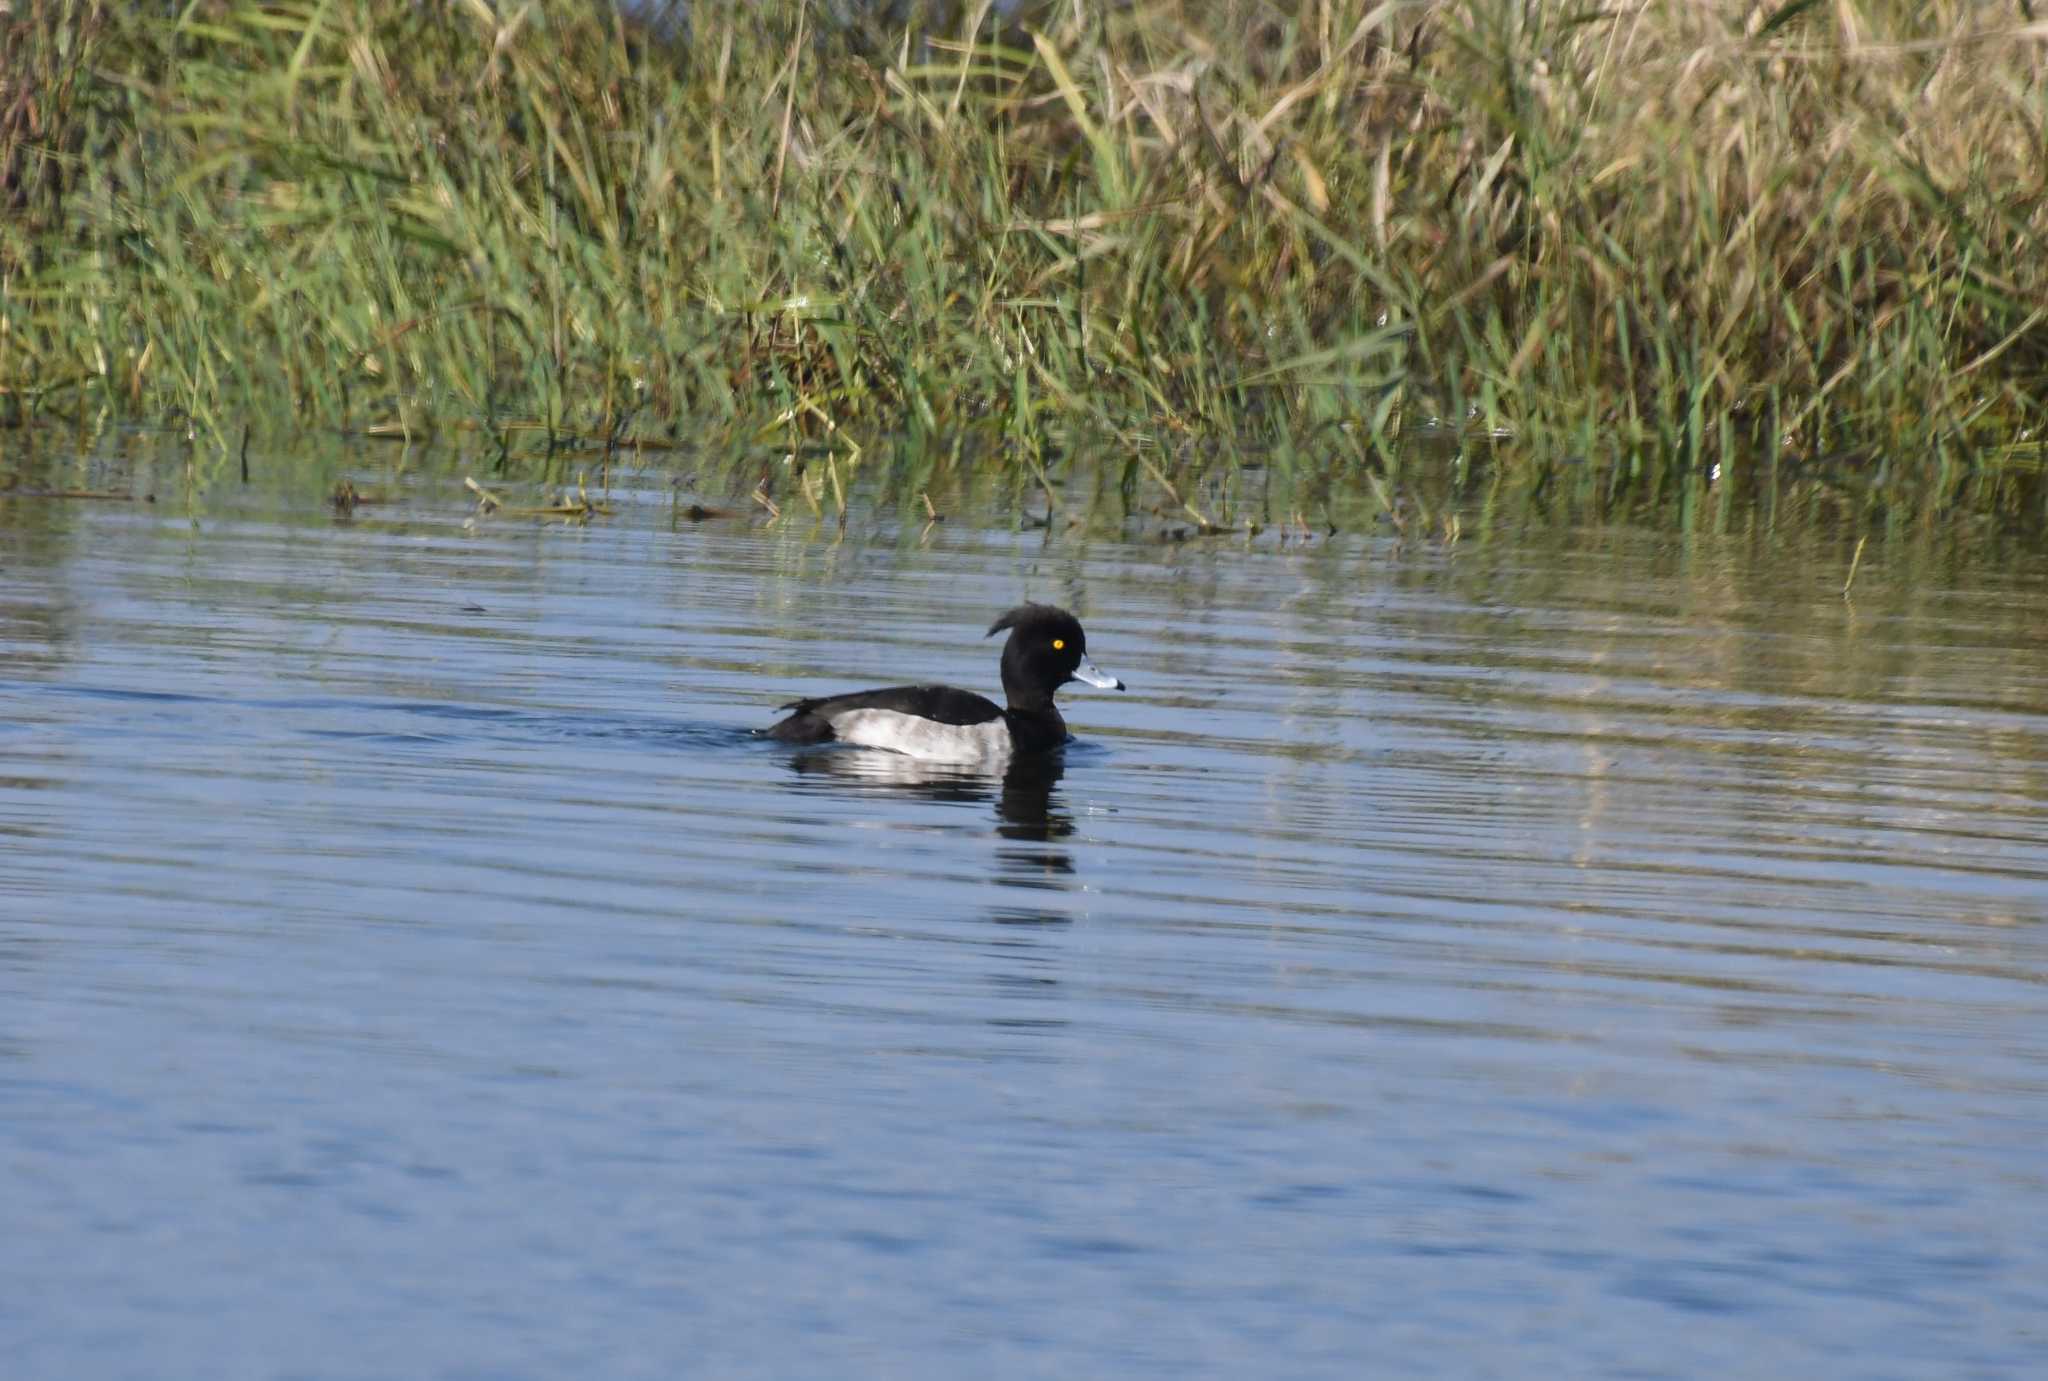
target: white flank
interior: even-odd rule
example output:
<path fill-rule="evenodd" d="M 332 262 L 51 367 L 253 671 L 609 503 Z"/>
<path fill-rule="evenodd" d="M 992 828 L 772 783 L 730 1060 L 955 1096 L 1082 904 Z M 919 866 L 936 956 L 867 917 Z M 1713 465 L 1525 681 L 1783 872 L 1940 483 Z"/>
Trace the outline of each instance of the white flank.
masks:
<path fill-rule="evenodd" d="M 949 725 L 898 711 L 878 709 L 855 709 L 831 715 L 829 721 L 837 738 L 843 742 L 893 751 L 919 760 L 934 762 L 989 763 L 1009 758 L 1014 747 L 1007 724 L 1000 718 L 978 725 Z"/>

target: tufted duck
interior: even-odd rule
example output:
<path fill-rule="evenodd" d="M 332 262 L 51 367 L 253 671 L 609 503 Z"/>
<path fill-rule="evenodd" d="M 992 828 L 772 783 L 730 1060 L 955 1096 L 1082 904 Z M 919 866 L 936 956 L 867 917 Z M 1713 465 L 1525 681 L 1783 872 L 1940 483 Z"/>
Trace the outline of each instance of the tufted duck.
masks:
<path fill-rule="evenodd" d="M 1087 659 L 1085 633 L 1068 611 L 1030 602 L 1004 613 L 987 633 L 1011 630 L 1000 661 L 1007 708 L 970 692 L 939 685 L 904 686 L 795 701 L 781 707 L 793 712 L 762 734 L 786 743 L 811 744 L 835 741 L 890 750 L 928 761 L 997 763 L 1015 754 L 1043 752 L 1067 742 L 1067 728 L 1054 703 L 1054 693 L 1074 679 L 1099 688 L 1125 689 L 1122 682 L 1101 672 Z"/>

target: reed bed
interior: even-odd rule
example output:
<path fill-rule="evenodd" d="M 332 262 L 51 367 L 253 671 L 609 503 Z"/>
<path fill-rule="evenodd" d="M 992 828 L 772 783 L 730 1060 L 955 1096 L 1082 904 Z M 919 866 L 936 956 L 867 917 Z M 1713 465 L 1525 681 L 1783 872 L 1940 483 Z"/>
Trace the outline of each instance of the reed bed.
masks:
<path fill-rule="evenodd" d="M 17 0 L 0 22 L 0 424 L 113 417 L 176 421 L 235 445 L 253 425 L 474 436 L 501 459 L 623 446 L 757 457 L 839 497 L 862 473 L 902 472 L 913 493 L 946 467 L 997 467 L 1037 486 L 1075 467 L 1188 496 L 1213 472 L 1268 466 L 1300 484 L 1390 485 L 1416 467 L 1484 466 L 1534 492 L 1563 484 L 1676 502 L 1710 484 L 1752 495 L 1818 476 L 1858 503 L 1930 513 L 2000 509 L 2040 517 L 2048 374 L 2048 13 L 1980 0 L 1643 0 L 1597 9 L 1518 0 L 895 4 L 696 0 L 685 13 L 625 18 L 603 4 L 364 0 L 195 0 L 181 8 L 87 0 Z"/>

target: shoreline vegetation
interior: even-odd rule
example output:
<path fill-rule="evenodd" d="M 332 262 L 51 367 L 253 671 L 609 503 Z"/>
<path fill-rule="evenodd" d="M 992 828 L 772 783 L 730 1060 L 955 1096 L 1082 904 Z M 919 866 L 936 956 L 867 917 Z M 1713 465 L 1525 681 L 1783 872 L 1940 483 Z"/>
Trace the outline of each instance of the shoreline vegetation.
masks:
<path fill-rule="evenodd" d="M 1472 467 L 1496 483 L 1672 511 L 1707 493 L 1755 498 L 1815 484 L 1855 512 L 1997 515 L 2039 528 L 2048 504 L 2048 7 L 2031 0 L 1800 0 L 1752 5 L 1656 0 L 1594 9 L 1516 0 L 1136 0 L 1131 5 L 698 0 L 653 18 L 586 3 L 194 0 L 183 6 L 16 0 L 0 19 L 0 428 L 175 423 L 232 455 L 254 429 L 464 440 L 507 464 L 628 447 L 800 467 L 844 508 L 846 486 L 900 475 L 912 494 L 951 467 L 988 467 L 1037 487 L 1085 467 L 1176 497 L 1248 464 L 1395 502 L 1418 468 Z"/>

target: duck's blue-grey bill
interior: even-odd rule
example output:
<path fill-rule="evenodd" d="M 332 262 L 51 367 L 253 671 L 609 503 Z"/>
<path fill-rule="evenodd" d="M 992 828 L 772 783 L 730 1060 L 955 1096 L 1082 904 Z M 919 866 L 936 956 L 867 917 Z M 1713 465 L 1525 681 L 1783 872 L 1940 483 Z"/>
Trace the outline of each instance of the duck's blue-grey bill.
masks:
<path fill-rule="evenodd" d="M 1102 672 L 1087 658 L 1083 657 L 1076 668 L 1074 674 L 1074 678 L 1097 688 L 1122 690 L 1126 689 L 1123 682 Z"/>

